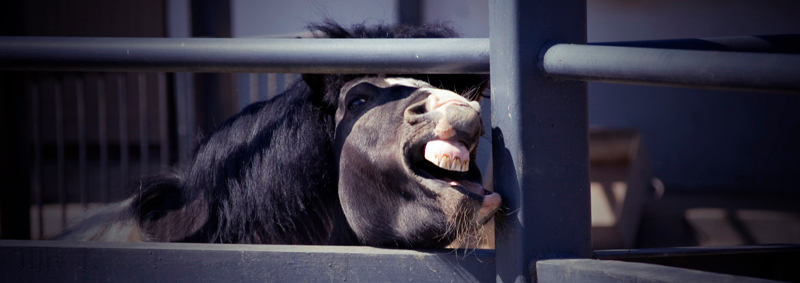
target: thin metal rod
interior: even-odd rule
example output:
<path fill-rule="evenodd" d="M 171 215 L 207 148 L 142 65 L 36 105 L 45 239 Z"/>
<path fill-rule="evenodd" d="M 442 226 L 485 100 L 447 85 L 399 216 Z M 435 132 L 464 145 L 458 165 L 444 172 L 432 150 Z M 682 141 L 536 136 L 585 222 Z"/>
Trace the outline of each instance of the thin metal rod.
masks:
<path fill-rule="evenodd" d="M 284 91 L 286 87 L 285 82 L 285 76 L 284 72 L 279 74 L 275 74 L 275 93 L 273 97 L 280 93 Z"/>
<path fill-rule="evenodd" d="M 79 75 L 76 82 L 77 117 L 78 121 L 78 137 L 79 149 L 78 153 L 79 165 L 79 193 L 80 201 L 85 207 L 88 203 L 87 172 L 87 149 L 85 104 L 84 83 L 84 75 Z"/>
<path fill-rule="evenodd" d="M 800 55 L 681 50 L 628 47 L 602 46 L 592 46 L 572 44 L 557 44 L 542 52 L 541 68 L 550 76 L 556 78 L 634 84 L 686 87 L 772 91 L 800 93 Z"/>
<path fill-rule="evenodd" d="M 100 152 L 100 201 L 104 203 L 108 201 L 109 180 L 108 173 L 108 163 L 109 159 L 108 148 L 107 110 L 105 77 L 105 74 L 99 74 L 97 84 L 98 106 L 98 119 L 99 123 L 98 128 L 98 133 Z"/>
<path fill-rule="evenodd" d="M 262 73 L 263 74 L 258 74 L 258 78 L 257 82 L 258 88 L 258 99 L 254 100 L 253 102 L 261 100 L 266 100 L 270 98 L 270 86 L 271 88 L 270 79 L 270 74 Z"/>
<path fill-rule="evenodd" d="M 62 86 L 63 82 L 61 77 L 55 78 L 54 87 L 55 117 L 57 156 L 57 180 L 58 198 L 61 210 L 61 227 L 66 227 L 66 199 L 67 195 L 66 188 L 65 143 L 64 132 L 64 111 Z"/>
<path fill-rule="evenodd" d="M 267 84 L 265 85 L 266 89 L 267 98 L 264 99 L 267 99 L 271 98 L 278 94 L 278 89 L 277 74 L 267 74 L 267 81 L 266 79 Z"/>
<path fill-rule="evenodd" d="M 32 129 L 34 152 L 33 173 L 31 177 L 32 186 L 34 191 L 37 212 L 38 230 L 38 239 L 43 239 L 44 234 L 43 207 L 42 177 L 42 148 L 41 133 L 40 110 L 40 94 L 39 89 L 41 82 L 40 80 L 32 80 L 31 94 L 32 114 Z"/>
<path fill-rule="evenodd" d="M 0 69 L 23 70 L 94 71 L 124 71 L 191 72 L 280 73 L 296 72 L 307 73 L 487 73 L 489 69 L 489 39 L 276 39 L 184 38 L 96 38 L 54 37 L 0 37 Z"/>
<path fill-rule="evenodd" d="M 249 99 L 248 104 L 251 103 L 255 102 L 260 100 L 259 93 L 260 88 L 261 86 L 259 80 L 259 78 L 260 74 L 255 73 L 251 73 L 248 75 L 249 81 Z M 266 85 L 263 86 L 266 87 Z"/>
<path fill-rule="evenodd" d="M 148 116 L 147 97 L 146 78 L 144 73 L 137 74 L 139 106 L 139 129 L 140 139 L 139 143 L 140 147 L 140 177 L 148 174 L 149 157 Z"/>
<path fill-rule="evenodd" d="M 127 111 L 126 78 L 125 74 L 118 74 L 118 100 L 119 134 L 120 142 L 119 140 L 120 156 L 120 189 L 125 189 L 128 183 L 129 165 L 129 150 L 127 116 Z"/>
<path fill-rule="evenodd" d="M 194 99 L 193 76 L 188 73 L 173 73 L 175 88 L 174 95 L 175 97 L 178 149 L 179 162 L 187 162 L 191 157 L 191 150 L 193 149 L 195 141 L 194 110 Z"/>
<path fill-rule="evenodd" d="M 166 169 L 169 165 L 169 127 L 168 129 L 169 119 L 168 104 L 167 91 L 166 74 L 162 73 L 157 73 L 158 93 L 159 103 L 158 101 L 159 112 L 159 141 L 161 164 L 162 169 Z"/>

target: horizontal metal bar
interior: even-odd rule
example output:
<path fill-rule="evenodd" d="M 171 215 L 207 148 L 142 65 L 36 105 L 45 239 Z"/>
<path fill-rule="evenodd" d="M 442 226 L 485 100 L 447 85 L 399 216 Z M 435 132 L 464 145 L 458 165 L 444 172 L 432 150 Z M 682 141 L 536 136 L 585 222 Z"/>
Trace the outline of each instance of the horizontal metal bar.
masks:
<path fill-rule="evenodd" d="M 686 87 L 772 91 L 781 92 L 800 92 L 800 55 L 681 50 L 627 47 L 577 45 L 571 44 L 556 44 L 541 52 L 540 68 L 550 76 L 556 78 L 620 83 Z"/>
<path fill-rule="evenodd" d="M 602 260 L 580 259 L 560 259 L 556 260 L 543 260 L 536 263 L 537 282 L 541 283 L 582 282 L 627 282 L 654 283 L 705 282 L 714 283 L 733 282 L 764 283 L 777 281 L 756 278 L 715 273 L 649 264 Z"/>
<path fill-rule="evenodd" d="M 686 247 L 624 250 L 615 250 L 595 251 L 594 255 L 595 259 L 645 263 L 734 275 L 764 278 L 776 280 L 797 282 L 800 277 L 800 270 L 794 267 L 800 266 L 800 244 L 772 244 L 766 245 L 715 247 Z"/>
<path fill-rule="evenodd" d="M 774 53 L 800 54 L 800 34 L 782 34 L 780 35 L 740 36 L 714 37 L 710 38 L 657 40 L 645 41 L 610 42 L 590 43 L 590 45 L 635 47 L 693 50 L 724 51 Z"/>
<path fill-rule="evenodd" d="M 677 258 L 707 256 L 748 255 L 769 253 L 770 254 L 789 253 L 800 254 L 800 244 L 774 244 L 772 245 L 727 246 L 705 247 L 698 246 L 694 247 L 658 248 L 646 249 L 605 250 L 594 251 L 594 258 L 606 260 L 631 260 L 651 258 Z"/>
<path fill-rule="evenodd" d="M 198 72 L 347 73 L 489 73 L 489 39 L 299 39 L 215 38 L 92 38 L 58 37 L 0 37 L 0 70 L 49 70 L 53 71 Z"/>
<path fill-rule="evenodd" d="M 489 73 L 489 39 L 296 39 L 148 38 L 4 37 L 0 37 L 0 70 L 101 71 L 150 72 L 227 72 L 372 73 Z M 558 44 L 546 49 L 540 61 L 541 68 L 552 77 L 558 78 L 636 84 L 688 87 L 800 92 L 800 55 L 726 52 L 607 46 L 601 44 L 662 46 L 680 48 L 670 41 L 598 43 L 600 45 L 580 45 Z M 753 41 L 739 40 L 737 48 L 753 50 Z M 794 37 L 780 41 L 783 47 L 791 46 Z"/>
<path fill-rule="evenodd" d="M 313 246 L 217 244 L 155 243 L 121 243 L 42 241 L 16 241 L 0 240 L 0 277 L 5 282 L 87 282 L 110 281 L 151 282 L 325 282 L 333 281 L 364 282 L 495 282 L 494 252 L 489 250 L 471 250 L 466 254 L 462 251 L 444 250 L 424 251 L 382 249 L 366 247 Z"/>

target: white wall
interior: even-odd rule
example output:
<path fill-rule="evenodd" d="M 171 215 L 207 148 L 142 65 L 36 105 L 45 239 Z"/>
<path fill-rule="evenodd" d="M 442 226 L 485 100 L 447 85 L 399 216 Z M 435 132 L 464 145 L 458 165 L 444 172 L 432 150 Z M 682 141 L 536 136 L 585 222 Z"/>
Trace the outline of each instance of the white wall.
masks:
<path fill-rule="evenodd" d="M 395 0 L 331 0 L 327 1 L 311 0 L 290 0 L 280 1 L 258 0 L 232 0 L 232 21 L 233 37 L 246 37 L 288 34 L 303 32 L 309 23 L 318 22 L 326 18 L 336 20 L 339 24 L 350 25 L 356 23 L 395 23 L 397 18 Z"/>
<path fill-rule="evenodd" d="M 424 4 L 424 15 L 423 19 L 430 22 L 439 21 L 450 22 L 462 35 L 462 37 L 474 37 L 485 38 L 489 37 L 488 12 L 488 0 L 423 0 Z"/>
<path fill-rule="evenodd" d="M 792 0 L 766 0 L 760 1 L 742 0 L 588 0 L 587 4 L 588 42 L 642 40 L 709 37 L 793 33 L 800 33 L 800 1 Z"/>

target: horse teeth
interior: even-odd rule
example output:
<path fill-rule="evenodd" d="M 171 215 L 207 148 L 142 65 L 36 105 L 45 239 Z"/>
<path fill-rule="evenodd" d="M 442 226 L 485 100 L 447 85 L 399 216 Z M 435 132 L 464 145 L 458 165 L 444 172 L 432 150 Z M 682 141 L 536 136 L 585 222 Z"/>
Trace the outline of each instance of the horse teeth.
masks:
<path fill-rule="evenodd" d="M 466 172 L 469 168 L 469 160 L 462 160 L 458 157 L 452 158 L 446 154 L 439 155 L 435 154 L 426 154 L 425 159 L 436 165 L 441 168 L 451 171 Z"/>
<path fill-rule="evenodd" d="M 451 165 L 450 158 L 448 155 L 444 154 L 439 160 L 438 166 L 445 169 L 450 169 Z"/>
<path fill-rule="evenodd" d="M 437 140 L 427 143 L 424 154 L 424 158 L 439 167 L 450 171 L 465 172 L 469 170 L 469 159 L 464 157 L 469 157 L 469 151 L 459 142 Z"/>

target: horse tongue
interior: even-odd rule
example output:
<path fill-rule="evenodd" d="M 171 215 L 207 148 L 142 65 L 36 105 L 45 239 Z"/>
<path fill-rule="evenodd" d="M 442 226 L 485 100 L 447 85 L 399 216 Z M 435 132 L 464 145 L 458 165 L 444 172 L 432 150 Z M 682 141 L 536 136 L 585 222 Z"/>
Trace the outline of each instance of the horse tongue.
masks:
<path fill-rule="evenodd" d="M 425 151 L 424 155 L 425 159 L 441 168 L 452 171 L 465 172 L 469 170 L 469 152 L 464 144 L 458 141 L 444 140 L 435 140 L 427 143 L 425 147 Z"/>
<path fill-rule="evenodd" d="M 487 194 L 487 190 L 485 190 L 483 186 L 477 183 L 471 182 L 461 182 L 461 183 L 454 181 L 449 181 L 450 186 L 460 186 L 464 188 L 469 191 L 479 195 L 485 195 Z"/>

